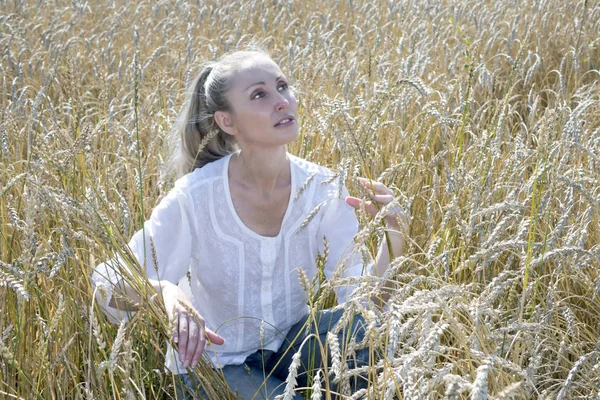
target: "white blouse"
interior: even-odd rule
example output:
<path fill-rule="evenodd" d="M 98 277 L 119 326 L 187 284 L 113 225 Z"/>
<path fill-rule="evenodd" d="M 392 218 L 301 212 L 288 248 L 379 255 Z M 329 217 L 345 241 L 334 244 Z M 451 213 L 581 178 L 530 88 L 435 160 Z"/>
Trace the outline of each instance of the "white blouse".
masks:
<path fill-rule="evenodd" d="M 291 326 L 308 314 L 307 297 L 299 281 L 297 268 L 303 268 L 310 281 L 315 275 L 317 254 L 324 252 L 323 235 L 328 239 L 329 252 L 324 272 L 328 280 L 344 259 L 348 257 L 343 277 L 372 274 L 373 262 L 364 269 L 359 251 L 355 249 L 353 238 L 358 229 L 358 222 L 353 208 L 344 202 L 349 190 L 336 179 L 328 179 L 334 175 L 331 170 L 287 153 L 291 168 L 291 195 L 279 234 L 275 237 L 261 236 L 246 226 L 237 215 L 232 202 L 228 179 L 228 167 L 232 154 L 197 169 L 176 181 L 174 187 L 158 204 L 144 225 L 145 235 L 141 229 L 132 236 L 129 246 L 150 279 L 166 280 L 178 285 L 189 271 L 192 304 L 206 320 L 206 326 L 227 340 L 224 345 L 208 345 L 205 351 L 216 366 L 243 363 L 246 357 L 260 348 L 278 351 Z M 118 256 L 95 267 L 92 277 L 94 287 L 104 286 L 96 292 L 97 302 L 113 323 L 128 318 L 133 314 L 107 306 L 112 294 L 112 285 L 118 281 L 119 269 L 114 262 L 122 259 Z M 172 348 L 168 345 L 165 366 L 175 374 L 186 372 Z M 344 302 L 354 286 L 337 287 L 338 302 Z M 321 205 L 309 224 L 300 228 L 311 212 Z M 151 241 L 155 250 L 155 257 L 151 252 Z M 264 332 L 261 339 L 261 320 Z"/>

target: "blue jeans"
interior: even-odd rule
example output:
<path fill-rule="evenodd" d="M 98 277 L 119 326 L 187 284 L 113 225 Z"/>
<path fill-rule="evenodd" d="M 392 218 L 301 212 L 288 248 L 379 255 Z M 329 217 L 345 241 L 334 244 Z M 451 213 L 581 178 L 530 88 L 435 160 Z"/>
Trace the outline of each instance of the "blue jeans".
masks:
<path fill-rule="evenodd" d="M 285 382 L 293 356 L 298 350 L 306 337 L 312 333 L 318 335 L 323 346 L 327 344 L 326 336 L 341 318 L 343 313 L 342 309 L 334 311 L 328 309 L 317 312 L 317 332 L 315 332 L 315 323 L 311 322 L 309 331 L 305 325 L 309 316 L 301 320 L 290 329 L 283 344 L 277 352 L 261 349 L 247 357 L 242 365 L 227 365 L 222 368 L 223 375 L 230 389 L 242 399 L 270 400 L 285 391 Z M 317 339 L 313 337 L 304 344 L 301 353 L 301 363 L 298 369 L 297 383 L 296 387 L 306 387 L 312 384 L 313 371 L 323 366 L 322 356 Z M 176 380 L 176 398 L 188 400 L 209 398 L 201 388 L 200 393 L 196 392 L 199 380 L 193 373 L 180 375 L 181 381 Z M 338 340 L 342 349 L 349 340 L 352 335 L 356 343 L 360 343 L 364 338 L 366 331 L 366 323 L 360 315 L 355 315 L 351 324 L 338 332 Z M 369 365 L 369 348 L 356 350 L 356 355 L 348 364 L 349 368 L 354 368 Z M 358 376 L 355 381 L 350 381 L 353 391 L 368 387 L 366 378 Z M 330 380 L 330 388 L 338 392 L 338 388 Z M 327 365 L 331 367 L 331 358 L 328 350 L 328 358 Z M 304 399 L 296 393 L 294 400 Z"/>

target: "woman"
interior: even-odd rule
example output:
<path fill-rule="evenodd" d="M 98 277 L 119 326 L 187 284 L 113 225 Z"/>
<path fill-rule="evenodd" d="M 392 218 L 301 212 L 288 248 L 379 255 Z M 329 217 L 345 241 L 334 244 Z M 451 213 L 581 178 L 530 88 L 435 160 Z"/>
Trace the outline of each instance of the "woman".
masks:
<path fill-rule="evenodd" d="M 330 170 L 289 154 L 285 146 L 298 138 L 298 102 L 280 68 L 262 49 L 253 49 L 225 54 L 218 61 L 207 63 L 194 81 L 178 122 L 179 142 L 178 179 L 173 188 L 153 211 L 151 217 L 130 241 L 129 246 L 146 272 L 148 280 L 162 297 L 170 317 L 177 322 L 174 336 L 177 358 L 169 344 L 165 366 L 191 388 L 194 375 L 185 369 L 196 366 L 204 352 L 223 372 L 228 385 L 243 398 L 268 398 L 283 393 L 290 360 L 301 344 L 303 327 L 308 315 L 307 296 L 298 279 L 298 269 L 302 267 L 310 280 L 315 275 L 317 254 L 324 251 L 324 236 L 330 246 L 324 273 L 330 278 L 338 266 L 345 265 L 344 276 L 383 274 L 389 263 L 388 247 L 384 240 L 374 264 L 364 267 L 352 245 L 358 226 L 354 210 L 361 206 L 362 200 L 349 196 L 344 183 L 332 178 Z M 129 285 L 119 280 L 120 263 L 106 262 L 98 266 L 93 276 L 94 284 L 102 289 L 97 301 L 113 320 L 127 318 L 119 310 L 136 311 L 111 293 L 139 298 Z M 406 215 L 400 211 L 386 215 L 394 255 L 402 254 L 403 242 L 399 223 L 405 224 Z M 365 206 L 368 212 L 377 213 L 375 202 L 385 205 L 393 200 L 392 192 L 381 183 L 370 184 L 364 179 L 363 184 L 377 193 Z M 324 310 L 319 316 L 318 333 L 323 339 L 340 317 L 341 311 Z M 189 299 L 176 284 L 189 272 L 192 295 Z M 350 332 L 339 333 L 361 336 L 361 319 L 357 316 Z M 353 288 L 341 287 L 337 289 L 338 302 L 344 302 Z M 306 385 L 306 372 L 299 368 L 298 385 Z M 368 363 L 368 354 L 357 355 L 357 360 Z M 301 357 L 309 357 L 305 348 Z M 184 395 L 181 385 L 177 393 Z M 259 379 L 266 372 L 267 380 Z"/>

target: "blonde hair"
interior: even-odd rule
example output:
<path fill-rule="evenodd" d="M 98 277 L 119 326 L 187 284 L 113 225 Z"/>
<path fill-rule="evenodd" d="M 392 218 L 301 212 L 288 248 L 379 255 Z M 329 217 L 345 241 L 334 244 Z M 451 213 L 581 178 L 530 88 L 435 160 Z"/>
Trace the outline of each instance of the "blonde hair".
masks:
<path fill-rule="evenodd" d="M 215 121 L 214 115 L 216 111 L 232 111 L 225 94 L 231 87 L 231 78 L 234 72 L 242 62 L 252 56 L 260 55 L 270 57 L 267 51 L 254 43 L 243 50 L 232 51 L 224 54 L 216 61 L 205 62 L 187 90 L 186 97 L 181 111 L 172 130 L 172 139 L 177 143 L 171 161 L 171 167 L 178 178 L 209 163 L 219 159 L 239 149 L 234 137 L 223 131 Z"/>

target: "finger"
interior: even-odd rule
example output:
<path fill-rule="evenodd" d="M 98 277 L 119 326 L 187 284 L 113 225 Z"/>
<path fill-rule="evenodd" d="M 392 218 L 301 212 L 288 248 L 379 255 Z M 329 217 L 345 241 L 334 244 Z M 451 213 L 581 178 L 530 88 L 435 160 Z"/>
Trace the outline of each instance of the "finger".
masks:
<path fill-rule="evenodd" d="M 189 330 L 187 347 L 185 355 L 185 360 L 186 360 L 183 364 L 183 368 L 187 368 L 191 365 L 200 337 L 201 333 L 201 329 L 199 328 L 197 324 L 194 320 L 192 316 L 189 316 L 188 321 Z"/>
<path fill-rule="evenodd" d="M 174 306 L 172 312 L 171 310 L 170 322 L 170 326 L 172 330 L 172 337 L 173 343 L 177 344 L 179 340 L 178 325 L 178 315 L 177 311 L 175 307 Z"/>
<path fill-rule="evenodd" d="M 387 194 L 385 195 L 377 195 L 373 196 L 373 199 L 379 203 L 386 205 L 393 201 L 395 196 Z"/>
<path fill-rule="evenodd" d="M 198 342 L 193 355 L 192 357 L 191 366 L 194 367 L 199 361 L 203 351 L 204 351 L 206 340 L 205 336 L 202 333 L 199 338 Z"/>
<path fill-rule="evenodd" d="M 208 341 L 213 344 L 221 345 L 225 343 L 225 339 L 214 332 L 204 327 L 205 335 L 201 335 L 197 345 L 196 350 L 192 359 L 191 366 L 194 367 L 198 364 L 202 354 L 206 347 Z"/>
<path fill-rule="evenodd" d="M 186 313 L 180 312 L 178 320 L 178 337 L 179 343 L 178 350 L 180 362 L 185 363 L 186 359 L 186 355 L 188 339 L 188 319 Z"/>
<path fill-rule="evenodd" d="M 225 343 L 225 339 L 219 335 L 212 331 L 208 329 L 206 329 L 206 335 L 209 341 L 213 344 L 222 345 Z"/>
<path fill-rule="evenodd" d="M 362 202 L 362 200 L 358 198 L 351 196 L 347 196 L 345 200 L 347 204 L 351 206 L 356 209 L 359 209 Z"/>
<path fill-rule="evenodd" d="M 378 207 L 373 202 L 369 201 L 370 202 L 365 202 L 365 210 L 370 214 L 374 216 L 377 215 L 377 214 L 379 211 Z"/>
<path fill-rule="evenodd" d="M 358 177 L 359 181 L 364 185 L 369 188 L 372 188 L 378 194 L 389 194 L 393 195 L 393 192 L 383 184 L 382 183 L 377 181 L 369 180 L 363 177 Z"/>
<path fill-rule="evenodd" d="M 359 209 L 360 209 L 362 203 L 366 204 L 365 205 L 365 210 L 370 214 L 374 216 L 379 212 L 379 208 L 373 202 L 369 201 L 365 201 L 355 197 L 349 196 L 345 199 L 347 204 L 358 210 Z"/>

